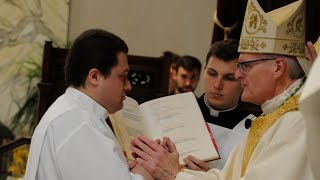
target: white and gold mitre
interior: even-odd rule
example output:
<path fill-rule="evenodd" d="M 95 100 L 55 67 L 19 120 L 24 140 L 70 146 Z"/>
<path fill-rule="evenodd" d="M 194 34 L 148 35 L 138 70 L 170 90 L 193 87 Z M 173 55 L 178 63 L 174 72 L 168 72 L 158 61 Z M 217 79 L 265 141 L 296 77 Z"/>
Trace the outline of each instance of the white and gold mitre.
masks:
<path fill-rule="evenodd" d="M 265 13 L 256 0 L 248 0 L 247 7 L 244 19 L 240 40 L 238 51 L 240 52 L 257 53 L 267 53 L 285 55 L 303 57 L 305 56 L 305 4 L 303 0 L 299 0 L 286 6 L 277 9 L 269 12 Z"/>

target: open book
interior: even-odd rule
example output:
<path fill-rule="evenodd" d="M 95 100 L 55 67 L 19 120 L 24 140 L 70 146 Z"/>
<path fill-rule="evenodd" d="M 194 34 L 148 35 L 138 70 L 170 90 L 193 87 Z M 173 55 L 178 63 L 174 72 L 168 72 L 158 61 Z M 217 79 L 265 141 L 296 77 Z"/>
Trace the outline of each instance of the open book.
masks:
<path fill-rule="evenodd" d="M 123 109 L 109 116 L 116 136 L 122 147 L 128 159 L 132 159 L 130 147 L 130 141 L 135 137 L 141 134 L 149 138 L 154 140 L 158 138 L 162 140 L 164 136 L 169 137 L 175 144 L 180 156 L 180 164 L 184 164 L 183 159 L 188 155 L 192 155 L 204 161 L 214 160 L 219 158 L 212 135 L 206 124 L 193 92 L 185 93 L 163 97 L 148 101 L 140 105 L 133 99 L 127 96 L 126 98 Z"/>

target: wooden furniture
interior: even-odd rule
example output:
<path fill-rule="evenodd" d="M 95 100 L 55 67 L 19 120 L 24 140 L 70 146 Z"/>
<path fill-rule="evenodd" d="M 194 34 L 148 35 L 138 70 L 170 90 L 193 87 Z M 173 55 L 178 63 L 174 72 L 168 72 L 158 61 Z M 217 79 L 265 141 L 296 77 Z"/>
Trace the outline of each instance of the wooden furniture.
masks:
<path fill-rule="evenodd" d="M 19 138 L 10 142 L 11 143 L 7 143 L 2 146 L 1 145 L 0 151 L 0 155 L 8 151 L 21 146 L 26 144 L 30 144 L 31 142 L 31 138 L 24 137 L 20 137 L 22 138 Z"/>
<path fill-rule="evenodd" d="M 132 87 L 131 91 L 126 94 L 131 97 L 137 100 L 139 104 L 149 100 L 168 95 L 169 79 L 170 59 L 166 59 L 166 57 L 149 57 L 128 55 L 128 61 L 130 68 L 129 75 L 128 73 L 128 78 L 131 83 Z"/>
<path fill-rule="evenodd" d="M 40 97 L 39 95 L 38 111 L 37 118 L 39 122 L 46 111 L 50 106 L 58 97 L 64 93 L 67 88 L 64 81 L 64 68 L 65 60 L 69 49 L 55 48 L 52 46 L 52 42 L 46 42 L 44 46 L 43 60 L 42 69 L 41 80 L 38 84 L 39 91 Z"/>

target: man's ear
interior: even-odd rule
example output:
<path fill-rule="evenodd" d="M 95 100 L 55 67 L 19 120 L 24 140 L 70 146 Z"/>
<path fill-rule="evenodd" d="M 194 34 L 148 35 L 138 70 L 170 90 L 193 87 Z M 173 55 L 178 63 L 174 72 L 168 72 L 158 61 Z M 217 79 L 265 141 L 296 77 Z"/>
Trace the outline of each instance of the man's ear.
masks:
<path fill-rule="evenodd" d="M 177 79 L 177 71 L 175 69 L 172 73 L 172 78 L 175 82 Z"/>
<path fill-rule="evenodd" d="M 94 68 L 90 70 L 87 77 L 87 81 L 90 85 L 95 86 L 97 86 L 99 83 L 99 78 L 101 78 L 101 74 L 99 70 L 95 68 Z"/>
<path fill-rule="evenodd" d="M 284 58 L 277 58 L 275 61 L 274 72 L 276 73 L 274 73 L 276 77 L 281 77 L 286 72 L 288 67 L 286 63 Z"/>

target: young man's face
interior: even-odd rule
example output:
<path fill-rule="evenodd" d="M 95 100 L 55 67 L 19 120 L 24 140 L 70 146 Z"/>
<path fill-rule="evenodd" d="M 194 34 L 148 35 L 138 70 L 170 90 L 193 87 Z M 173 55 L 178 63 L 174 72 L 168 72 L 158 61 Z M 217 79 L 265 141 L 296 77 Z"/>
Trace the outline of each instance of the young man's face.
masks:
<path fill-rule="evenodd" d="M 109 113 L 114 113 L 117 111 L 122 109 L 123 105 L 123 101 L 125 100 L 126 92 L 131 90 L 132 88 L 130 83 L 128 79 L 127 80 L 127 75 L 129 71 L 129 67 L 126 54 L 122 52 L 120 52 L 117 56 L 118 60 L 118 64 L 111 69 L 111 71 L 110 75 L 102 79 L 101 85 L 99 88 L 99 94 L 100 100 Z"/>
<path fill-rule="evenodd" d="M 237 104 L 239 99 L 242 92 L 240 81 L 235 79 L 234 76 L 237 69 L 237 59 L 231 60 L 233 61 L 226 62 L 215 57 L 211 57 L 206 65 L 204 74 L 205 96 L 206 100 L 209 105 L 218 110 L 224 110 L 229 109 L 233 107 Z"/>
<path fill-rule="evenodd" d="M 193 71 L 188 71 L 182 67 L 178 67 L 177 71 L 174 77 L 175 83 L 176 81 L 176 92 L 174 93 L 181 93 L 193 91 L 195 90 L 198 84 L 199 80 L 200 72 L 196 69 L 191 70 Z"/>

